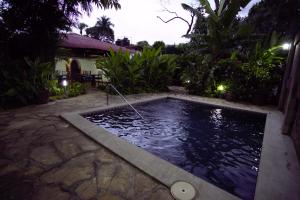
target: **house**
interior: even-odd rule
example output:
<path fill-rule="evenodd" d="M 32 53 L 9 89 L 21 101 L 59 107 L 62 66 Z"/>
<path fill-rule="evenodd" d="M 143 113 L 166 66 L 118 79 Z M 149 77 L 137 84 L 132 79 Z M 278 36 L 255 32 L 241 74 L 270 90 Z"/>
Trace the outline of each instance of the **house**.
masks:
<path fill-rule="evenodd" d="M 82 75 L 96 75 L 101 74 L 100 70 L 96 68 L 96 61 L 99 56 L 107 56 L 110 50 L 117 51 L 127 51 L 133 54 L 137 51 L 119 46 L 115 44 L 104 42 L 85 36 L 80 35 L 75 33 L 69 33 L 61 36 L 61 41 L 59 44 L 59 49 L 57 54 L 56 59 L 55 69 L 59 75 L 64 75 L 76 80 Z"/>

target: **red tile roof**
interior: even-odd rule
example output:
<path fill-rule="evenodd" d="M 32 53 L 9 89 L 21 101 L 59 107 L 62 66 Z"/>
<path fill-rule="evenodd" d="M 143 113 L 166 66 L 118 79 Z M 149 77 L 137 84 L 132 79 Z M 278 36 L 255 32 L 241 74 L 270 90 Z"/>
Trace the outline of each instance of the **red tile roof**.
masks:
<path fill-rule="evenodd" d="M 117 51 L 120 49 L 123 51 L 128 51 L 131 53 L 135 53 L 136 51 L 110 43 L 104 42 L 85 36 L 80 35 L 75 33 L 68 33 L 70 34 L 66 34 L 66 36 L 62 37 L 62 40 L 60 44 L 59 45 L 60 47 L 71 48 L 91 49 L 97 49 L 105 51 L 109 51 L 111 48 L 113 51 Z"/>

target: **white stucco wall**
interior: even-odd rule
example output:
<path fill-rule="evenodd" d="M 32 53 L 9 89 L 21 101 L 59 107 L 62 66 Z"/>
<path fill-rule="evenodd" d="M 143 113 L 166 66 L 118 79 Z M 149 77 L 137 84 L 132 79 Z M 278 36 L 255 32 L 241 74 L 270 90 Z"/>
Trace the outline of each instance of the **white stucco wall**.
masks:
<path fill-rule="evenodd" d="M 91 71 L 91 74 L 97 74 L 101 72 L 101 70 L 96 68 L 96 59 L 92 58 L 85 58 L 71 57 L 69 63 L 71 63 L 72 59 L 73 59 L 77 60 L 79 65 L 81 69 L 82 74 L 83 72 L 84 71 Z M 66 69 L 66 67 L 68 64 L 67 60 L 59 58 L 56 58 L 55 69 L 57 71 L 64 72 L 68 71 Z M 103 73 L 102 72 L 102 77 L 104 81 L 108 81 L 107 80 Z"/>

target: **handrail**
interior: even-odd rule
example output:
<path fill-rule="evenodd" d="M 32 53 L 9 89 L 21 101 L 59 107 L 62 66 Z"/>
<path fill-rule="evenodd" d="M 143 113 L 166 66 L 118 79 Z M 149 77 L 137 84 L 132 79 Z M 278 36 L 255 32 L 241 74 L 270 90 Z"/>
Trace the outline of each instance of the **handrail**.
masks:
<path fill-rule="evenodd" d="M 121 93 L 116 89 L 114 85 L 110 84 L 108 84 L 107 87 L 110 87 L 114 89 L 117 93 L 130 107 L 143 119 L 144 119 L 140 113 L 133 107 Z M 107 105 L 108 103 L 108 93 L 107 95 Z"/>

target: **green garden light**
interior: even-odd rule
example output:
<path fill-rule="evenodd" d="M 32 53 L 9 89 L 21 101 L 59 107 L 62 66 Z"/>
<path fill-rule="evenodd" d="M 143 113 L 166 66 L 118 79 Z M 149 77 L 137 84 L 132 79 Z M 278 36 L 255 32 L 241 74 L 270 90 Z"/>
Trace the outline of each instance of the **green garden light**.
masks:
<path fill-rule="evenodd" d="M 220 84 L 217 88 L 218 91 L 223 92 L 225 91 L 225 86 L 221 85 Z"/>

